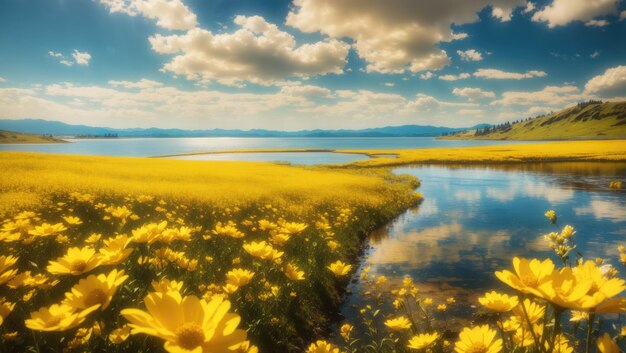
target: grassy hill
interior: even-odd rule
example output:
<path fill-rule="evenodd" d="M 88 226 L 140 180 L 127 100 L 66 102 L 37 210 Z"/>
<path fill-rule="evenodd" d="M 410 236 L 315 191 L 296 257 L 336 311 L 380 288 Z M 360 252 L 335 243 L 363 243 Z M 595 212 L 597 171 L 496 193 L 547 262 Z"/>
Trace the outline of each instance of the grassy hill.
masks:
<path fill-rule="evenodd" d="M 508 124 L 498 126 L 485 133 L 484 130 L 473 130 L 444 137 L 444 139 L 474 139 L 497 140 L 532 140 L 563 139 L 591 139 L 626 138 L 626 102 L 587 102 L 550 114 Z"/>
<path fill-rule="evenodd" d="M 0 144 L 28 143 L 64 143 L 68 141 L 66 141 L 52 137 L 14 132 L 12 131 L 0 130 Z"/>

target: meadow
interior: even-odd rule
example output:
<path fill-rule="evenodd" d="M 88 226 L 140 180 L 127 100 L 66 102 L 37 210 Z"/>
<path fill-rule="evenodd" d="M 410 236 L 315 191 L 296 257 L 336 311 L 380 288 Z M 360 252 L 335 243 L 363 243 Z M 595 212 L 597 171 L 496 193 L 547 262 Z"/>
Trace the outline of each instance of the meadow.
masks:
<path fill-rule="evenodd" d="M 313 353 L 418 352 L 496 353 L 501 352 L 619 352 L 618 344 L 626 334 L 619 324 L 608 328 L 605 321 L 626 310 L 626 299 L 618 295 L 626 289 L 617 269 L 600 259 L 588 259 L 576 251 L 576 228 L 562 223 L 555 211 L 547 210 L 546 221 L 554 224 L 554 231 L 545 235 L 546 246 L 554 250 L 554 259 L 512 259 L 512 266 L 493 274 L 511 289 L 507 293 L 491 291 L 481 297 L 471 324 L 459 329 L 450 326 L 446 313 L 457 301 L 452 297 L 440 303 L 420 294 L 419 285 L 407 276 L 401 283 L 389 283 L 385 276 L 370 275 L 366 267 L 359 275 L 378 304 L 362 307 L 358 321 L 342 322 L 336 314 L 356 265 L 365 236 L 409 207 L 420 204 L 419 179 L 393 174 L 383 166 L 441 158 L 439 162 L 522 161 L 527 159 L 624 160 L 625 143 L 597 141 L 592 143 L 503 146 L 447 150 L 395 151 L 399 159 L 383 158 L 341 166 L 301 167 L 263 163 L 177 161 L 161 159 L 68 156 L 28 153 L 0 153 L 0 211 L 3 221 L 0 231 L 0 346 L 8 352 L 303 352 Z M 331 342 L 324 339 L 335 322 L 340 325 L 341 340 Z M 622 258 L 626 263 L 626 248 L 619 248 Z"/>

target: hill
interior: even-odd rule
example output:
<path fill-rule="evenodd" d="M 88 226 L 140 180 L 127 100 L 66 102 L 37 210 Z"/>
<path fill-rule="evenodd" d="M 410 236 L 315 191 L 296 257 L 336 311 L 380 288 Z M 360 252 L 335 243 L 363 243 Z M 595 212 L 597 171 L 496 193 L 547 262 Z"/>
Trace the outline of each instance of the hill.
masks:
<path fill-rule="evenodd" d="M 65 143 L 66 141 L 52 137 L 48 136 L 29 134 L 10 131 L 0 130 L 0 144 L 30 143 Z"/>
<path fill-rule="evenodd" d="M 0 120 L 1 129 L 33 134 L 43 134 L 57 136 L 100 137 L 231 137 L 404 137 L 437 136 L 446 133 L 453 133 L 464 130 L 482 128 L 482 125 L 468 128 L 455 128 L 432 126 L 413 125 L 393 126 L 355 130 L 315 130 L 285 131 L 258 129 L 246 130 L 235 129 L 231 130 L 221 129 L 196 130 L 150 128 L 139 128 L 119 129 L 104 127 L 95 127 L 83 125 L 72 125 L 57 121 L 52 121 L 37 119 L 20 119 L 18 120 Z"/>
<path fill-rule="evenodd" d="M 608 102 L 588 101 L 554 113 L 491 127 L 456 133 L 441 138 L 446 139 L 473 139 L 496 140 L 548 140 L 571 139 L 593 139 L 626 138 L 626 102 Z"/>

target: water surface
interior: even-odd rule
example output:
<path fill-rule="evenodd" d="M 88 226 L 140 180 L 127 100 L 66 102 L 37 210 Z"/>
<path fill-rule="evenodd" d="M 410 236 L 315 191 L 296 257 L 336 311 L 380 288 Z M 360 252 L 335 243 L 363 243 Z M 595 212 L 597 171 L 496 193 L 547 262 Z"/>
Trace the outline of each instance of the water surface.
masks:
<path fill-rule="evenodd" d="M 480 297 L 489 289 L 511 291 L 496 279 L 493 271 L 512 268 L 511 259 L 515 256 L 544 258 L 550 257 L 557 262 L 543 235 L 569 224 L 575 227 L 577 248 L 588 259 L 599 257 L 607 258 L 623 275 L 626 271 L 618 260 L 617 245 L 626 245 L 626 192 L 610 190 L 608 182 L 626 177 L 626 163 L 559 163 L 496 167 L 434 166 L 406 167 L 395 169 L 396 173 L 414 175 L 422 180 L 420 190 L 424 196 L 423 205 L 407 211 L 388 226 L 371 235 L 371 247 L 366 254 L 361 268 L 371 265 L 371 273 L 388 277 L 392 283 L 398 283 L 404 275 L 409 275 L 417 282 L 423 297 L 433 297 L 436 303 L 443 303 L 447 297 L 454 296 L 459 304 L 453 305 L 452 314 L 467 318 Z M 352 292 L 343 308 L 343 313 L 348 319 L 356 317 L 358 308 L 369 302 L 362 285 L 358 282 L 351 285 Z M 558 226 L 551 225 L 543 213 L 553 208 L 558 214 Z"/>
<path fill-rule="evenodd" d="M 242 153 L 224 153 L 202 154 L 188 155 L 169 157 L 167 158 L 183 160 L 200 160 L 223 161 L 249 161 L 272 162 L 281 162 L 302 165 L 331 164 L 341 164 L 368 159 L 369 157 L 362 154 L 344 153 L 322 152 L 246 152 Z"/>

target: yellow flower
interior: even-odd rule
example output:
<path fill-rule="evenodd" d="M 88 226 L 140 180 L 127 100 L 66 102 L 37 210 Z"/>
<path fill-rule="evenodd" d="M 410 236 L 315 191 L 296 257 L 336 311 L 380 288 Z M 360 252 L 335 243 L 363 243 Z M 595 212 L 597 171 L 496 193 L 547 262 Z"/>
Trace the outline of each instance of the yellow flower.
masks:
<path fill-rule="evenodd" d="M 165 339 L 164 348 L 169 352 L 175 353 L 192 352 L 197 353 L 224 352 L 238 348 L 246 339 L 246 331 L 237 328 L 240 322 L 239 315 L 229 312 L 230 302 L 225 300 L 220 296 L 213 296 L 209 302 L 194 296 L 181 297 L 179 292 L 169 292 L 165 293 L 149 293 L 144 300 L 148 312 L 137 309 L 125 309 L 120 312 L 130 322 L 131 334 L 145 334 Z"/>
<path fill-rule="evenodd" d="M 437 310 L 443 312 L 445 312 L 447 309 L 447 305 L 445 304 L 441 304 L 437 305 Z"/>
<path fill-rule="evenodd" d="M 556 223 L 557 219 L 556 212 L 553 210 L 549 210 L 544 214 L 553 224 Z"/>
<path fill-rule="evenodd" d="M 15 303 L 8 302 L 3 299 L 0 299 L 0 326 L 2 326 L 2 324 L 5 318 L 11 313 L 15 306 Z"/>
<path fill-rule="evenodd" d="M 40 237 L 44 237 L 54 235 L 67 230 L 67 228 L 61 223 L 53 224 L 43 223 L 42 225 L 38 226 L 28 232 L 31 235 Z"/>
<path fill-rule="evenodd" d="M 598 350 L 602 353 L 619 353 L 621 352 L 617 344 L 613 341 L 608 333 L 604 333 L 604 335 L 598 339 L 596 343 L 597 345 Z"/>
<path fill-rule="evenodd" d="M 163 232 L 167 226 L 167 221 L 163 221 L 158 224 L 154 223 L 150 223 L 132 231 L 133 236 L 131 240 L 136 243 L 143 243 L 152 244 L 160 240 L 161 236 Z"/>
<path fill-rule="evenodd" d="M 171 281 L 165 278 L 158 282 L 156 281 L 152 281 L 151 285 L 156 292 L 166 293 L 171 291 L 175 292 L 179 292 L 182 291 L 183 283 L 182 281 Z"/>
<path fill-rule="evenodd" d="M 298 267 L 297 266 L 290 263 L 289 263 L 285 265 L 284 272 L 287 277 L 291 280 L 295 281 L 299 280 L 303 280 L 305 279 L 304 275 L 304 271 L 300 271 Z"/>
<path fill-rule="evenodd" d="M 535 259 L 529 260 L 522 258 L 514 257 L 513 263 L 515 274 L 507 270 L 501 271 L 496 271 L 496 276 L 503 282 L 515 289 L 527 294 L 533 294 L 541 297 L 543 295 L 538 290 L 539 287 L 551 279 L 551 276 L 555 266 L 553 262 L 549 259 L 542 261 Z"/>
<path fill-rule="evenodd" d="M 550 281 L 545 282 L 540 286 L 539 290 L 542 294 L 541 296 L 559 306 L 565 308 L 582 309 L 580 301 L 590 289 L 592 285 L 592 281 L 578 276 L 575 276 L 571 268 L 567 267 L 558 271 L 554 271 L 550 277 Z"/>
<path fill-rule="evenodd" d="M 62 257 L 57 259 L 57 261 L 50 261 L 47 267 L 47 271 L 53 274 L 66 274 L 79 275 L 90 271 L 97 267 L 101 264 L 101 259 L 99 255 L 97 255 L 94 249 L 90 247 L 78 248 L 79 247 L 68 248 L 67 253 Z"/>
<path fill-rule="evenodd" d="M 72 216 L 66 216 L 62 218 L 66 221 L 67 224 L 72 225 L 79 225 L 83 223 L 80 219 L 80 218 Z"/>
<path fill-rule="evenodd" d="M 123 326 L 114 330 L 109 334 L 108 338 L 111 343 L 116 344 L 120 344 L 122 343 L 129 337 L 130 333 L 130 328 L 127 324 Z"/>
<path fill-rule="evenodd" d="M 245 243 L 243 245 L 244 250 L 252 256 L 268 260 L 274 260 L 282 256 L 284 252 L 279 252 L 270 245 L 264 241 L 259 242 L 255 242 Z"/>
<path fill-rule="evenodd" d="M 561 234 L 561 236 L 567 239 L 568 239 L 575 235 L 576 233 L 576 232 L 572 226 L 568 225 L 567 225 L 562 229 Z"/>
<path fill-rule="evenodd" d="M 572 322 L 579 322 L 583 320 L 585 320 L 585 321 L 589 319 L 589 313 L 583 311 L 579 311 L 573 310 L 571 313 L 571 317 L 569 321 Z"/>
<path fill-rule="evenodd" d="M 232 353 L 258 353 L 258 347 L 255 346 L 250 343 L 250 341 L 245 341 Z"/>
<path fill-rule="evenodd" d="M 431 334 L 427 333 L 420 334 L 412 337 L 408 342 L 407 347 L 413 349 L 418 350 L 423 349 L 431 345 L 441 336 L 437 332 Z"/>
<path fill-rule="evenodd" d="M 573 347 L 569 345 L 569 341 L 564 335 L 560 334 L 555 338 L 555 343 L 551 350 L 550 349 L 550 345 L 547 341 L 545 344 L 546 350 L 549 353 L 571 353 L 575 350 L 574 349 Z"/>
<path fill-rule="evenodd" d="M 99 249 L 99 253 L 102 261 L 102 264 L 107 265 L 117 265 L 123 261 L 133 252 L 133 248 L 127 248 L 127 247 L 131 240 L 127 235 L 120 235 L 116 237 L 104 240 L 105 247 Z"/>
<path fill-rule="evenodd" d="M 393 330 L 403 330 L 408 329 L 411 327 L 411 323 L 406 317 L 402 316 L 393 319 L 389 319 L 384 322 L 385 326 L 386 326 Z"/>
<path fill-rule="evenodd" d="M 290 238 L 290 235 L 283 233 L 275 233 L 271 235 L 270 240 L 273 243 L 279 246 L 281 246 L 285 244 Z"/>
<path fill-rule="evenodd" d="M 352 265 L 346 264 L 339 260 L 329 265 L 328 268 L 337 276 L 347 276 L 352 268 Z"/>
<path fill-rule="evenodd" d="M 505 294 L 498 293 L 495 291 L 491 292 L 485 293 L 485 296 L 478 299 L 481 305 L 493 311 L 501 313 L 510 311 L 519 304 L 517 296 L 509 296 Z"/>
<path fill-rule="evenodd" d="M 75 327 L 81 324 L 86 318 L 88 314 L 98 309 L 99 305 L 95 305 L 84 310 L 76 311 L 71 306 L 63 304 L 54 304 L 49 307 L 44 307 L 35 312 L 31 313 L 31 318 L 26 320 L 25 321 L 25 326 L 33 330 L 42 331 L 64 331 Z"/>
<path fill-rule="evenodd" d="M 116 207 L 114 208 L 112 207 L 106 210 L 112 215 L 110 216 L 120 219 L 121 223 L 125 223 L 127 218 L 133 215 L 131 210 L 129 209 L 125 206 L 120 206 L 122 207 Z"/>
<path fill-rule="evenodd" d="M 518 316 L 523 324 L 527 323 L 526 317 L 528 317 L 528 321 L 529 321 L 533 324 L 537 323 L 539 320 L 543 319 L 545 311 L 545 307 L 532 301 L 526 298 L 523 303 L 521 303 L 513 309 L 514 314 Z"/>
<path fill-rule="evenodd" d="M 291 235 L 295 235 L 299 234 L 303 231 L 309 226 L 303 223 L 289 222 L 285 222 L 287 223 L 282 224 L 281 229 L 280 231 Z"/>
<path fill-rule="evenodd" d="M 226 283 L 234 286 L 241 287 L 249 283 L 254 276 L 254 272 L 249 271 L 244 269 L 238 268 L 239 269 L 234 269 L 230 271 L 226 274 Z"/>
<path fill-rule="evenodd" d="M 455 351 L 458 353 L 499 353 L 502 349 L 502 339 L 495 339 L 496 334 L 495 330 L 490 329 L 488 325 L 484 325 L 471 328 L 464 328 L 459 335 L 459 339 L 455 344 Z"/>
<path fill-rule="evenodd" d="M 244 233 L 240 232 L 235 226 L 234 222 L 229 222 L 223 226 L 221 222 L 218 222 L 212 232 L 214 235 L 223 236 L 228 236 L 234 238 L 241 238 L 245 236 Z"/>
<path fill-rule="evenodd" d="M 307 353 L 340 353 L 340 349 L 331 344 L 325 341 L 319 340 L 316 342 L 311 344 L 308 348 L 306 352 Z"/>
<path fill-rule="evenodd" d="M 587 293 L 579 300 L 579 305 L 576 309 L 590 309 L 598 307 L 596 311 L 606 313 L 615 308 L 621 309 L 622 301 L 618 298 L 610 299 L 619 294 L 626 289 L 625 281 L 618 278 L 607 278 L 594 261 L 588 261 L 573 268 L 573 272 L 577 279 L 577 282 L 582 282 L 591 281 L 591 287 Z"/>
<path fill-rule="evenodd" d="M 353 328 L 353 327 L 351 324 L 347 323 L 345 324 L 343 324 L 340 328 L 340 333 L 343 338 L 347 341 L 349 340 L 351 332 L 352 332 Z"/>
<path fill-rule="evenodd" d="M 107 275 L 103 274 L 95 275 L 91 275 L 84 279 L 81 279 L 71 290 L 65 294 L 66 297 L 63 303 L 68 305 L 76 309 L 85 309 L 99 304 L 101 310 L 105 310 L 110 303 L 118 288 L 128 277 L 123 270 L 119 272 L 115 269 Z"/>
<path fill-rule="evenodd" d="M 259 229 L 265 231 L 271 231 L 277 229 L 278 226 L 274 223 L 271 222 L 264 219 L 258 222 L 259 224 Z"/>

